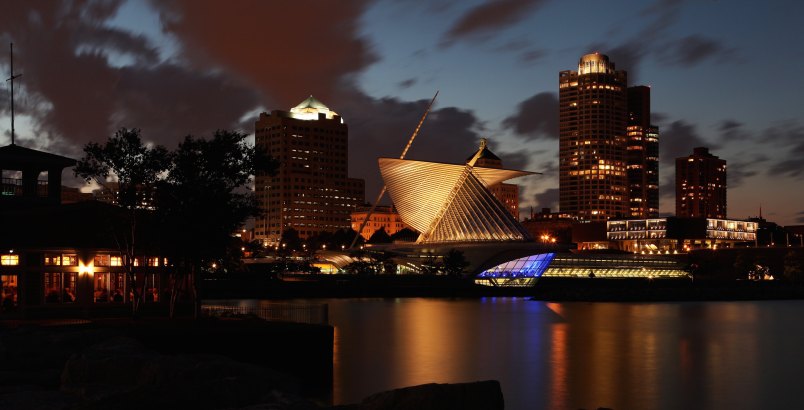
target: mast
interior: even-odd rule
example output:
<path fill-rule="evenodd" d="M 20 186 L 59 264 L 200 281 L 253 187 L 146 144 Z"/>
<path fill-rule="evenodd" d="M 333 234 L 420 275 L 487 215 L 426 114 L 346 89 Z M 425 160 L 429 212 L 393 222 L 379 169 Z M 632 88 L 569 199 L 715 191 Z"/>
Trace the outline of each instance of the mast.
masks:
<path fill-rule="evenodd" d="M 15 145 L 15 118 L 14 95 L 14 80 L 23 74 L 14 75 L 13 60 L 13 41 L 10 45 L 10 77 L 6 81 L 10 83 L 11 114 L 11 145 Z"/>
<path fill-rule="evenodd" d="M 439 91 L 437 90 L 434 96 L 428 105 L 418 124 L 403 150 L 399 159 L 403 159 L 411 146 L 415 138 L 419 132 L 422 125 L 430 111 L 438 95 Z M 384 184 L 377 198 L 362 222 L 352 242 L 349 247 L 349 249 L 353 248 L 361 234 L 371 215 L 374 211 L 377 205 L 382 198 L 386 191 L 387 188 Z"/>

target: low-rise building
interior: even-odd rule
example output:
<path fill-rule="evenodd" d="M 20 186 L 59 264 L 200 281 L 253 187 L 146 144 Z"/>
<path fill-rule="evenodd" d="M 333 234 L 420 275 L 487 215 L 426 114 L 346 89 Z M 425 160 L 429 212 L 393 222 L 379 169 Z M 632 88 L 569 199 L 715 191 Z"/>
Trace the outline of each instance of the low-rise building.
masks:
<path fill-rule="evenodd" d="M 632 252 L 658 253 L 679 252 L 695 249 L 712 249 L 741 246 L 755 246 L 758 226 L 756 222 L 727 219 L 667 217 L 661 218 L 617 220 L 609 220 L 606 225 L 606 235 L 611 248 Z"/>

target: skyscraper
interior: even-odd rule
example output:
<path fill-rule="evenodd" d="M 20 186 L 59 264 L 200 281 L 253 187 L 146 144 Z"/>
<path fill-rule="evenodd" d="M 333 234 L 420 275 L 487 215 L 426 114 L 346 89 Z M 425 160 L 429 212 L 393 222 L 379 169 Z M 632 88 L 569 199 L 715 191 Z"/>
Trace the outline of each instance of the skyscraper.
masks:
<path fill-rule="evenodd" d="M 726 161 L 719 158 L 709 153 L 708 149 L 704 147 L 697 147 L 691 156 L 676 158 L 676 217 L 700 217 L 724 219 L 727 217 L 727 186 Z"/>
<path fill-rule="evenodd" d="M 258 175 L 255 179 L 255 189 L 265 214 L 255 222 L 255 236 L 269 246 L 278 245 L 286 229 L 293 228 L 304 239 L 322 232 L 333 232 L 339 229 L 351 229 L 350 213 L 364 203 L 364 180 L 348 178 L 348 127 L 340 116 L 311 96 L 288 112 L 275 110 L 270 113 L 261 113 L 255 124 L 255 145 L 280 161 L 280 166 L 276 176 Z"/>
<path fill-rule="evenodd" d="M 627 159 L 627 171 L 629 190 L 629 217 L 646 218 L 659 216 L 659 154 L 658 127 L 650 125 L 650 88 L 646 86 L 628 87 Z"/>
<path fill-rule="evenodd" d="M 559 131 L 560 135 L 559 158 L 559 210 L 577 217 L 582 220 L 604 221 L 612 217 L 621 217 L 629 215 L 629 200 L 628 181 L 626 173 L 627 75 L 625 71 L 617 71 L 606 55 L 595 53 L 582 56 L 577 71 L 568 70 L 559 72 Z"/>

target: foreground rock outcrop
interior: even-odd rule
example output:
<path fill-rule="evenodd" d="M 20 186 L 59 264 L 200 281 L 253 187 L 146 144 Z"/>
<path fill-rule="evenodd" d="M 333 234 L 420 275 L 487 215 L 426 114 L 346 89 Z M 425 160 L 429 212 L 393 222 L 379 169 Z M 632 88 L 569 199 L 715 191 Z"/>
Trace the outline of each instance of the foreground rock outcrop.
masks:
<path fill-rule="evenodd" d="M 504 410 L 504 400 L 499 382 L 495 380 L 468 383 L 450 384 L 428 384 L 397 389 L 375 394 L 365 399 L 359 404 L 335 407 L 340 410 L 402 410 L 406 409 L 425 410 Z"/>
<path fill-rule="evenodd" d="M 298 379 L 257 364 L 246 363 L 216 354 L 165 354 L 152 350 L 138 340 L 107 329 L 76 329 L 35 327 L 9 330 L 0 328 L 0 407 L 4 410 L 53 409 L 98 410 L 102 409 L 131 410 L 189 409 L 306 410 L 386 410 L 475 409 L 490 410 L 503 409 L 503 397 L 499 383 L 495 381 L 453 384 L 429 384 L 393 390 L 373 395 L 356 404 L 332 407 L 301 397 L 304 385 Z M 265 355 L 282 353 L 266 351 Z"/>

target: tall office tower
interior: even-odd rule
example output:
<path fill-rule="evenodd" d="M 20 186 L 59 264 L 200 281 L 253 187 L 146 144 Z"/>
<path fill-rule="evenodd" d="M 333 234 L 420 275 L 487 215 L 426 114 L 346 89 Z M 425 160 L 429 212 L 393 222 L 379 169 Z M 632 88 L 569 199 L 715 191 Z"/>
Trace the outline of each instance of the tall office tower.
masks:
<path fill-rule="evenodd" d="M 658 127 L 650 125 L 650 88 L 646 86 L 636 86 L 627 88 L 628 104 L 627 147 L 627 172 L 629 188 L 629 216 L 639 218 L 647 218 L 659 216 L 659 162 L 658 153 L 659 147 L 658 136 Z"/>
<path fill-rule="evenodd" d="M 559 202 L 560 212 L 569 214 L 582 220 L 593 221 L 604 221 L 613 217 L 629 216 L 629 197 L 626 171 L 627 75 L 625 71 L 617 71 L 606 55 L 595 53 L 582 56 L 577 71 L 560 71 L 559 76 L 560 129 L 559 164 Z"/>
<path fill-rule="evenodd" d="M 270 113 L 261 113 L 255 124 L 256 146 L 280 161 L 280 168 L 275 176 L 257 175 L 255 179 L 255 189 L 265 214 L 255 222 L 255 237 L 268 246 L 278 246 L 286 229 L 293 228 L 303 240 L 319 233 L 351 228 L 350 213 L 365 202 L 363 179 L 348 178 L 348 127 L 339 115 L 311 96 L 288 112 L 275 110 Z"/>
<path fill-rule="evenodd" d="M 488 187 L 489 191 L 499 200 L 517 221 L 519 220 L 519 186 L 516 184 L 510 184 L 501 182 Z M 502 160 L 498 157 L 485 146 L 480 156 L 475 163 L 475 166 L 481 167 L 502 169 Z M 473 158 L 474 154 L 467 159 L 467 162 Z"/>
<path fill-rule="evenodd" d="M 700 217 L 726 219 L 727 215 L 727 180 L 726 161 L 719 158 L 709 153 L 708 149 L 703 147 L 697 147 L 691 156 L 676 158 L 676 217 Z"/>

